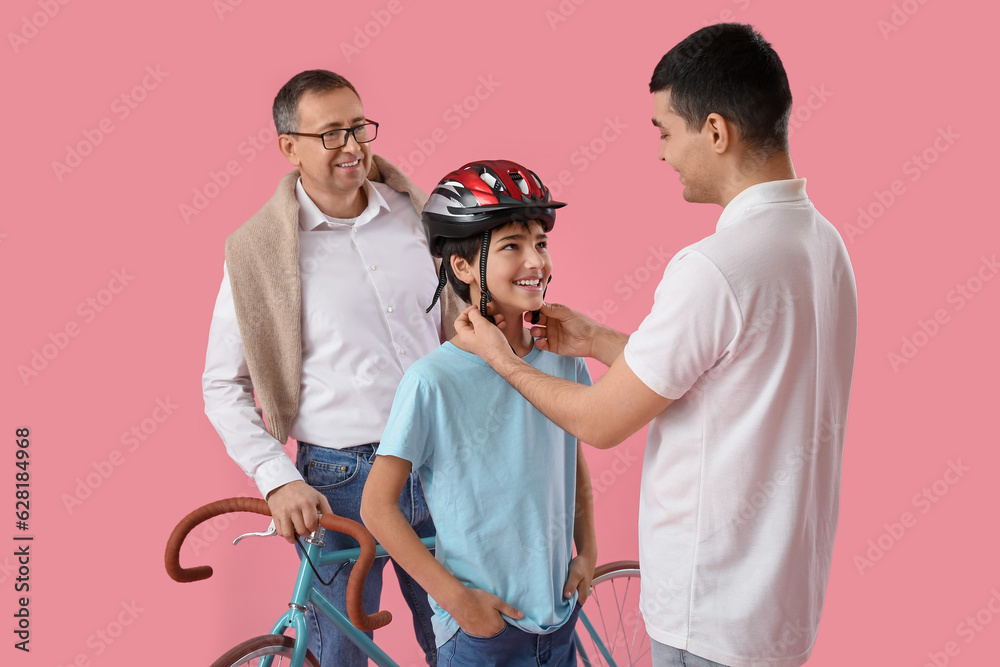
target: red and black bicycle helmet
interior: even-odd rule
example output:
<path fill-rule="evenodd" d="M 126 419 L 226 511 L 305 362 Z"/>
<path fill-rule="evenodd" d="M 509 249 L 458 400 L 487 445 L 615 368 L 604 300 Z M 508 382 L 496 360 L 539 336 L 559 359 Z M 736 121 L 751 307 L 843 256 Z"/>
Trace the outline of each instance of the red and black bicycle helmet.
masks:
<path fill-rule="evenodd" d="M 554 227 L 555 209 L 566 205 L 552 200 L 548 189 L 534 172 L 517 163 L 506 160 L 487 160 L 471 162 L 448 174 L 436 185 L 423 209 L 421 216 L 432 254 L 441 258 L 440 246 L 444 239 L 463 239 L 483 233 L 483 239 L 480 257 L 481 289 L 480 312 L 487 318 L 486 305 L 492 299 L 486 287 L 486 262 L 492 229 L 519 220 L 539 220 L 547 233 Z M 447 275 L 442 262 L 439 284 L 428 312 L 434 306 L 447 281 Z"/>

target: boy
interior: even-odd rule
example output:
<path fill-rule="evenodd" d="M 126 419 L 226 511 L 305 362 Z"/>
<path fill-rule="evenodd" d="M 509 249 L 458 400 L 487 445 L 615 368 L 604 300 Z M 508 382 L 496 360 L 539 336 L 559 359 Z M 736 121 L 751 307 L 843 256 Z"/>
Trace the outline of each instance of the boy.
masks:
<path fill-rule="evenodd" d="M 394 559 L 426 589 L 432 600 L 439 665 L 576 665 L 573 631 L 580 605 L 588 596 L 597 556 L 590 478 L 577 440 L 547 420 L 476 356 L 456 345 L 454 338 L 412 365 L 400 384 L 362 502 L 363 521 Z M 546 248 L 546 233 L 554 225 L 554 209 L 565 205 L 551 200 L 547 189 L 533 172 L 511 161 L 473 162 L 447 175 L 434 190 L 422 214 L 432 251 L 443 258 L 438 294 L 447 280 L 461 297 L 500 317 L 508 343 L 517 355 L 536 368 L 576 382 L 591 384 L 584 360 L 536 350 L 529 330 L 519 325 L 525 312 L 539 310 L 552 267 Z M 417 467 L 437 530 L 436 554 L 431 556 L 404 518 L 397 499 L 413 467 Z M 572 558 L 574 540 L 578 555 Z"/>

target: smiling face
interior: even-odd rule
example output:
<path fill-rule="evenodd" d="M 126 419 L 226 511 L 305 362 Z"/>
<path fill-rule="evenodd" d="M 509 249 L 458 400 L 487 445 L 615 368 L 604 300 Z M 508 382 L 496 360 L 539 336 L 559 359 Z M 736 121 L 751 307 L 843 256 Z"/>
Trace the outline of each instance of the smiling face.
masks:
<path fill-rule="evenodd" d="M 711 167 L 711 159 L 714 155 L 712 148 L 711 133 L 706 126 L 696 130 L 689 129 L 685 120 L 674 111 L 670 103 L 670 89 L 654 93 L 654 105 L 653 124 L 660 130 L 660 140 L 658 158 L 666 162 L 678 172 L 681 183 L 684 187 L 683 196 L 686 201 L 698 203 L 719 203 L 718 181 Z"/>
<path fill-rule="evenodd" d="M 487 266 L 487 286 L 498 308 L 521 312 L 539 309 L 542 305 L 544 289 L 552 272 L 552 263 L 547 248 L 547 237 L 540 222 L 530 221 L 526 227 L 518 222 L 493 230 Z"/>
<path fill-rule="evenodd" d="M 552 262 L 547 250 L 547 237 L 540 222 L 532 221 L 526 224 L 515 222 L 493 229 L 487 263 L 487 284 L 493 299 L 492 304 L 496 312 L 504 313 L 510 321 L 518 321 L 520 313 L 539 309 L 542 303 L 544 290 L 552 271 Z M 478 256 L 471 263 L 456 255 L 452 255 L 452 267 L 457 277 L 470 285 L 470 302 L 478 305 L 480 296 L 479 288 L 480 280 Z"/>
<path fill-rule="evenodd" d="M 300 169 L 303 184 L 307 191 L 321 193 L 331 197 L 355 198 L 364 182 L 372 162 L 370 144 L 359 144 L 352 136 L 342 148 L 327 151 L 320 138 L 289 135 L 282 135 L 289 138 L 287 156 L 290 161 Z M 307 92 L 298 101 L 298 132 L 320 134 L 330 130 L 353 127 L 367 122 L 360 99 L 350 88 L 343 87 L 321 92 Z"/>

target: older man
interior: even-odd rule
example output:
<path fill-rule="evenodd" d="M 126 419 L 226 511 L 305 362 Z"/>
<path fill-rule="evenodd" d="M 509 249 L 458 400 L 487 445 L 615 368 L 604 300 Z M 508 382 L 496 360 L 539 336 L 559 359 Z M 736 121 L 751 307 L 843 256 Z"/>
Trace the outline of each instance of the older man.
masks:
<path fill-rule="evenodd" d="M 457 311 L 455 296 L 447 294 L 444 308 L 428 315 L 421 306 L 438 282 L 418 214 L 427 197 L 388 162 L 372 154 L 370 144 L 378 135 L 378 123 L 367 118 L 357 91 L 345 78 L 321 69 L 296 74 L 279 92 L 272 107 L 281 152 L 296 169 L 283 177 L 272 199 L 227 239 L 224 276 L 212 320 L 203 385 L 207 413 L 233 459 L 251 476 L 269 505 L 278 533 L 290 541 L 318 527 L 317 510 L 359 520 L 360 499 L 398 384 L 405 370 L 448 336 Z M 368 660 L 321 614 L 310 608 L 310 648 L 323 665 L 364 666 Z M 405 598 L 412 609 L 417 638 L 431 665 L 436 659 L 427 595 L 398 565 L 396 569 Z M 435 534 L 417 475 L 408 481 L 400 500 L 405 515 L 421 537 Z M 370 573 L 363 598 L 367 609 L 378 608 L 383 561 L 379 560 Z M 330 600 L 343 611 L 347 574 L 345 569 L 325 591 Z M 326 534 L 328 551 L 357 545 L 339 534 Z M 299 442 L 294 464 L 282 448 L 289 435 Z M 256 393 L 266 422 L 253 401 Z"/>

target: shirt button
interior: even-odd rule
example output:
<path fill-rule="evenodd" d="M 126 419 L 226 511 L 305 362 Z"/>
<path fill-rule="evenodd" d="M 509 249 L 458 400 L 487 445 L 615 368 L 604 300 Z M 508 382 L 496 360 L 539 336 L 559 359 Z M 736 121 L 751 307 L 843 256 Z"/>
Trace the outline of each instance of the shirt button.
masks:
<path fill-rule="evenodd" d="M 388 313 L 392 313 L 393 312 L 393 308 L 390 306 L 386 309 Z"/>
<path fill-rule="evenodd" d="M 370 267 L 370 268 L 372 271 L 376 270 L 376 265 L 372 264 Z"/>
<path fill-rule="evenodd" d="M 406 352 L 405 349 L 400 349 L 400 351 L 399 351 L 401 355 L 405 355 Z"/>

